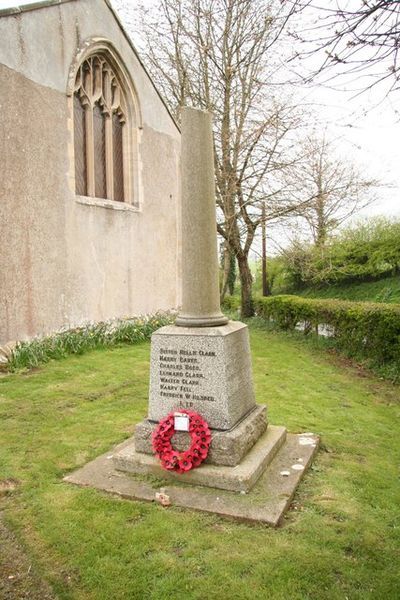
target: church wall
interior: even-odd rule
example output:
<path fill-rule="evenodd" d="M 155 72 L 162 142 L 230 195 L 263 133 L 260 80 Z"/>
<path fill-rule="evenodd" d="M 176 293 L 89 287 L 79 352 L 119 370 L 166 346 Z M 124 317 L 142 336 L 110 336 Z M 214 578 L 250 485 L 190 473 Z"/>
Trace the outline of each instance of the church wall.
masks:
<path fill-rule="evenodd" d="M 0 345 L 12 340 L 23 339 L 92 321 L 142 314 L 179 306 L 180 265 L 178 174 L 180 135 L 160 98 L 105 2 L 101 0 L 76 0 L 67 3 L 0 18 L 0 159 L 1 163 L 0 188 Z M 95 37 L 108 39 L 119 53 L 134 83 L 142 116 L 142 127 L 139 133 L 140 204 L 138 210 L 127 205 L 82 203 L 74 192 L 74 174 L 71 99 L 67 94 L 69 70 L 85 40 Z"/>

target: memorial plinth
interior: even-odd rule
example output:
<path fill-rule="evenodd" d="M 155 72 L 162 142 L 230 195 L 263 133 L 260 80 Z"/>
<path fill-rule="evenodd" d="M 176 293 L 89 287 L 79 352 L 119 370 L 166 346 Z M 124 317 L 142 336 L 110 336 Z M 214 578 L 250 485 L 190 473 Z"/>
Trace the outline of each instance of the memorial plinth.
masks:
<path fill-rule="evenodd" d="M 214 465 L 237 466 L 267 427 L 266 407 L 256 405 L 253 386 L 248 329 L 243 323 L 230 321 L 224 326 L 191 328 L 171 326 L 163 327 L 153 334 L 151 346 L 150 390 L 148 419 L 137 426 L 135 433 L 135 448 L 137 452 L 152 454 L 151 435 L 157 423 L 168 413 L 184 408 L 193 410 L 202 415 L 214 433 L 207 462 Z M 188 435 L 176 433 L 174 437 L 175 448 L 183 451 Z"/>
<path fill-rule="evenodd" d="M 200 413 L 212 429 L 228 430 L 255 408 L 249 344 L 247 327 L 242 323 L 230 322 L 226 325 L 215 327 L 188 328 L 169 326 L 161 328 L 152 336 L 149 410 L 148 419 L 158 421 L 172 410 L 179 408 L 188 408 Z"/>
<path fill-rule="evenodd" d="M 170 412 L 188 409 L 199 413 L 207 422 L 212 431 L 212 441 L 206 463 L 216 465 L 237 467 L 267 428 L 266 406 L 256 405 L 253 386 L 248 329 L 244 323 L 229 321 L 226 325 L 211 327 L 188 327 L 166 326 L 154 333 L 151 341 L 150 386 L 148 418 L 137 426 L 135 432 L 135 453 L 128 454 L 142 470 L 148 463 L 142 460 L 138 454 L 153 454 L 151 439 L 158 422 Z M 177 432 L 174 436 L 174 447 L 178 450 L 184 450 L 188 445 L 188 434 Z M 125 460 L 115 463 L 127 465 Z M 197 478 L 193 475 L 185 480 Z"/>

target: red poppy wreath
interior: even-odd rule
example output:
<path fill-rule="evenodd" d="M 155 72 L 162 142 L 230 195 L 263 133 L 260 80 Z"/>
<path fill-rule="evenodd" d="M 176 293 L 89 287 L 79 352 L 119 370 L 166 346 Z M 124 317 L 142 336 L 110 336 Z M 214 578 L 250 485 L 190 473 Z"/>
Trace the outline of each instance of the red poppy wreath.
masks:
<path fill-rule="evenodd" d="M 154 451 L 161 461 L 162 468 L 179 473 L 184 473 L 199 466 L 206 459 L 211 441 L 211 436 L 208 424 L 198 413 L 187 410 L 180 410 L 180 412 L 189 416 L 189 432 L 192 442 L 190 447 L 186 451 L 180 452 L 174 449 L 172 445 L 171 439 L 176 432 L 174 425 L 174 413 L 170 413 L 163 419 L 159 423 L 152 435 L 152 443 Z"/>

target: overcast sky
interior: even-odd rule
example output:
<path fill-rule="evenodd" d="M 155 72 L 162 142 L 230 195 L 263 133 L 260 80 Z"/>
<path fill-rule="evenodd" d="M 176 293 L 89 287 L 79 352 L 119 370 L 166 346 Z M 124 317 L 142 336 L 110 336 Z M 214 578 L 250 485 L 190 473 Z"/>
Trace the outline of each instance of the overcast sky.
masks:
<path fill-rule="evenodd" d="M 378 190 L 379 201 L 373 206 L 364 209 L 364 214 L 400 215 L 400 177 L 399 158 L 400 136 L 400 118 L 396 110 L 400 110 L 399 92 L 395 92 L 390 96 L 385 98 L 381 90 L 376 90 L 353 97 L 355 92 L 337 91 L 319 85 L 302 91 L 303 97 L 307 102 L 313 103 L 317 122 L 321 127 L 325 122 L 334 137 L 340 139 L 340 147 L 345 155 L 349 155 L 356 161 L 361 163 L 370 175 L 393 185 L 390 189 L 382 188 Z M 38 0 L 13 1 L 9 0 L 0 0 L 0 8 L 31 3 Z M 138 3 L 137 0 L 124 0 L 125 9 L 134 10 Z M 145 0 L 145 4 L 152 5 L 158 0 Z M 115 5 L 122 1 L 113 0 Z"/>
<path fill-rule="evenodd" d="M 400 109 L 399 93 L 394 93 L 388 98 L 380 88 L 355 96 L 351 80 L 346 86 L 350 91 L 345 91 L 341 78 L 336 86 L 335 79 L 329 87 L 320 84 L 299 90 L 304 102 L 313 105 L 312 109 L 315 114 L 315 122 L 309 125 L 323 128 L 327 125 L 329 134 L 337 140 L 341 152 L 359 164 L 368 175 L 390 185 L 388 188 L 382 187 L 377 190 L 378 202 L 363 210 L 361 214 L 368 215 L 393 215 L 400 216 L 400 170 L 399 166 L 400 132 L 400 118 L 395 108 Z M 125 11 L 134 12 L 137 0 L 112 0 L 116 7 L 124 5 Z M 318 66 L 321 59 L 320 55 L 309 59 L 308 64 L 303 64 L 304 72 Z M 157 0 L 145 0 L 146 5 L 151 6 L 157 4 Z M 332 89 L 332 85 L 340 90 Z M 302 24 L 302 29 L 308 25 Z M 135 44 L 140 45 L 137 39 Z"/>
<path fill-rule="evenodd" d="M 38 1 L 36 0 L 23 0 L 19 1 L 7 0 L 0 0 L 0 9 L 2 8 L 6 8 L 16 6 L 20 6 L 30 4 Z"/>

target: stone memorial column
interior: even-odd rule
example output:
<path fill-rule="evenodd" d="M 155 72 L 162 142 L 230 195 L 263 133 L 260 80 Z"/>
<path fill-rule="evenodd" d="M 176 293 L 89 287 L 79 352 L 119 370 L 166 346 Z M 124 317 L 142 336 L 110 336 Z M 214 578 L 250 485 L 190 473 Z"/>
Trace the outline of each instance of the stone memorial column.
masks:
<path fill-rule="evenodd" d="M 176 326 L 193 327 L 206 327 L 224 325 L 229 321 L 221 312 L 220 306 L 215 197 L 213 146 L 211 113 L 185 107 L 182 110 L 181 175 L 182 212 L 182 308 L 176 320 Z"/>

